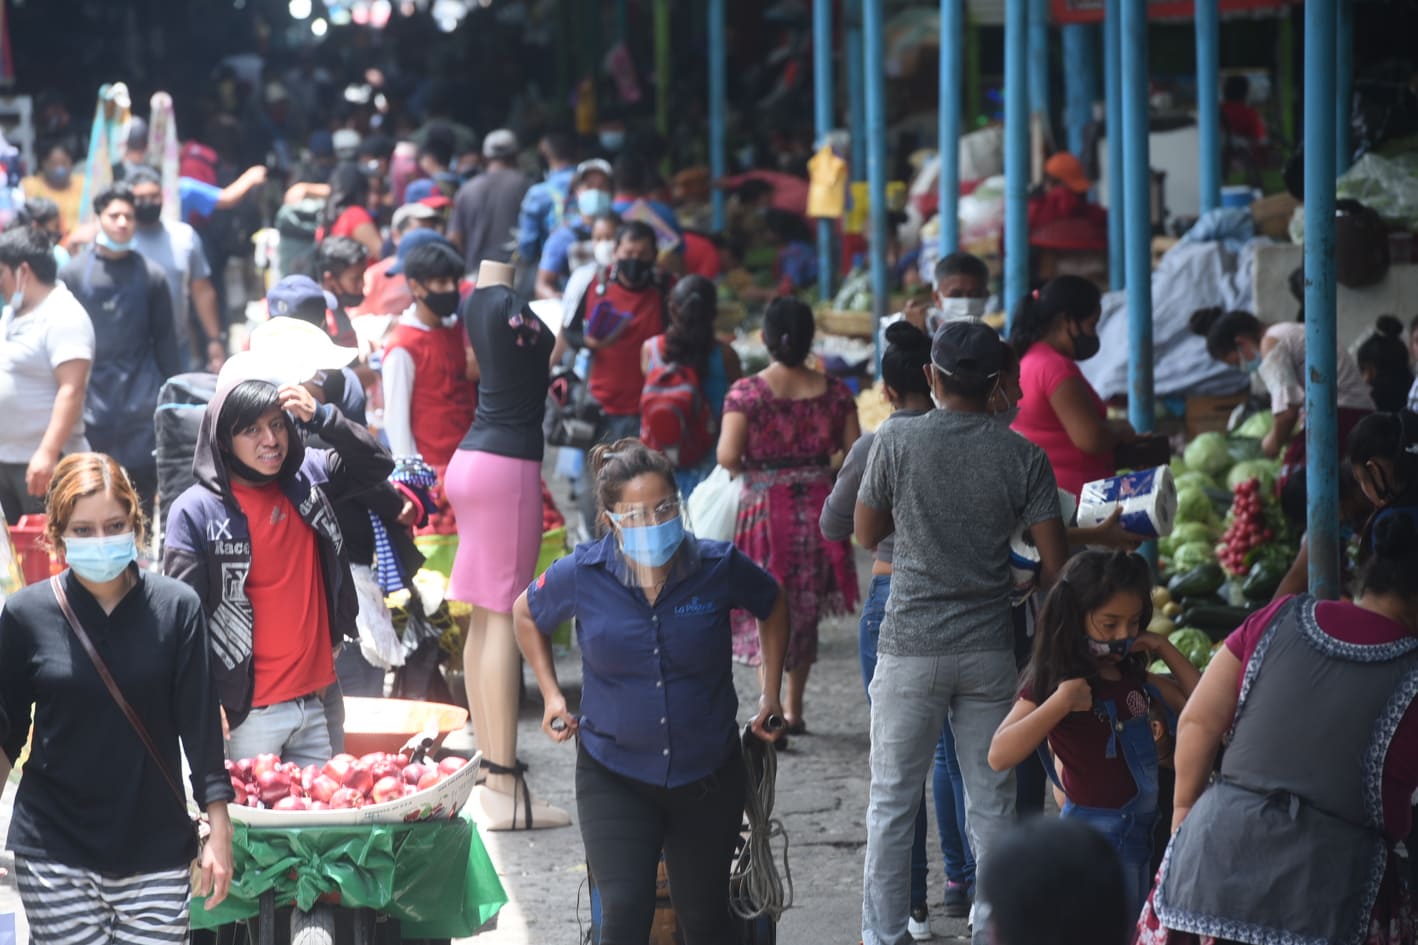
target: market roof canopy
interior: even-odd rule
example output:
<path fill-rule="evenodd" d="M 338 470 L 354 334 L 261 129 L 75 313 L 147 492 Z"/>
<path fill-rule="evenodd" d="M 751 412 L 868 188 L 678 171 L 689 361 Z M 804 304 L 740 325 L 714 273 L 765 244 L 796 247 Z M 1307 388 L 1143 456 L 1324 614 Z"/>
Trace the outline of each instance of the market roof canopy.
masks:
<path fill-rule="evenodd" d="M 1061 24 L 1102 22 L 1104 18 L 1104 0 L 1051 0 L 1053 22 Z M 1220 14 L 1252 14 L 1259 15 L 1272 14 L 1292 6 L 1299 5 L 1303 0 L 1217 0 Z M 1148 19 L 1161 20 L 1190 20 L 1194 18 L 1195 4 L 1189 0 L 1148 0 Z"/>

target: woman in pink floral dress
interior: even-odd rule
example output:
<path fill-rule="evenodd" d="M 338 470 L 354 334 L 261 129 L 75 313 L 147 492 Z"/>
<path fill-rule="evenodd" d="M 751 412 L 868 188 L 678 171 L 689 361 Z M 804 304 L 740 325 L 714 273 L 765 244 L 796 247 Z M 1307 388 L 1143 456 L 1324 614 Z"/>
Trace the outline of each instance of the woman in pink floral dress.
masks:
<path fill-rule="evenodd" d="M 850 544 L 824 540 L 818 526 L 820 512 L 834 481 L 833 457 L 846 451 L 861 432 L 852 395 L 845 384 L 805 365 L 815 333 L 814 314 L 806 304 L 787 297 L 774 300 L 765 314 L 763 336 L 774 362 L 757 375 L 734 382 L 725 400 L 717 459 L 744 484 L 734 541 L 737 547 L 781 582 L 787 596 L 791 626 L 784 705 L 789 734 L 804 732 L 803 701 L 810 668 L 817 656 L 819 618 L 850 611 L 855 607 L 858 587 Z M 733 614 L 733 646 L 735 658 L 752 666 L 759 662 L 756 622 L 746 613 Z"/>

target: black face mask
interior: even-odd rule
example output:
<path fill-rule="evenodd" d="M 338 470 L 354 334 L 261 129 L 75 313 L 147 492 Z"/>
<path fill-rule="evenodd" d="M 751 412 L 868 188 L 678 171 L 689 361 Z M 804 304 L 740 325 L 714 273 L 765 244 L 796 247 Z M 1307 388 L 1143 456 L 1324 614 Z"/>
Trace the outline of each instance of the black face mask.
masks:
<path fill-rule="evenodd" d="M 645 287 L 649 283 L 654 271 L 654 263 L 638 258 L 617 260 L 616 267 L 617 278 L 628 288 L 637 289 Z"/>
<path fill-rule="evenodd" d="M 151 225 L 159 222 L 162 210 L 162 202 L 140 201 L 135 203 L 135 219 L 141 225 Z"/>
<path fill-rule="evenodd" d="M 354 293 L 339 292 L 336 296 L 341 307 L 346 308 L 351 308 L 359 305 L 365 300 L 365 296 L 364 292 Z"/>
<path fill-rule="evenodd" d="M 1080 332 L 1071 335 L 1074 351 L 1074 361 L 1086 361 L 1098 354 L 1101 348 L 1101 341 L 1097 335 Z"/>
<path fill-rule="evenodd" d="M 440 319 L 446 319 L 457 311 L 460 299 L 458 290 L 454 289 L 446 292 L 428 292 L 421 301 L 431 311 Z"/>

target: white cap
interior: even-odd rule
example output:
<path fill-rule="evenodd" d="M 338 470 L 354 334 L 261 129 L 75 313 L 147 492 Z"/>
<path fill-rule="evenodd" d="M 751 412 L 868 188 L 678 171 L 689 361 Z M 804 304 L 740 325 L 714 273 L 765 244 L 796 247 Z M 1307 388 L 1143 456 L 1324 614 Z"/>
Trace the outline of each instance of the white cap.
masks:
<path fill-rule="evenodd" d="M 351 129 L 343 128 L 334 132 L 332 136 L 332 147 L 336 156 L 340 158 L 353 158 L 356 154 L 362 139 L 358 131 Z"/>
<path fill-rule="evenodd" d="M 251 333 L 249 350 L 240 354 L 252 356 L 255 364 L 242 370 L 257 372 L 243 379 L 263 379 L 280 386 L 302 383 L 312 379 L 318 372 L 338 370 L 347 366 L 358 357 L 358 348 L 337 345 L 320 327 L 296 318 L 281 317 L 271 319 L 257 326 Z"/>
<path fill-rule="evenodd" d="M 518 149 L 518 141 L 514 132 L 508 129 L 498 129 L 491 132 L 485 137 L 483 145 L 483 157 L 489 159 L 507 159 L 515 156 Z"/>

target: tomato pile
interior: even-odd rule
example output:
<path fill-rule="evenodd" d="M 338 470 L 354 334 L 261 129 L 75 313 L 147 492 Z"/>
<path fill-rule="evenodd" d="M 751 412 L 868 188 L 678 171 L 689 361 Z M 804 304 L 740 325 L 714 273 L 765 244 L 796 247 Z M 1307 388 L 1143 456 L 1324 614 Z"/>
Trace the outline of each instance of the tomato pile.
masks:
<path fill-rule="evenodd" d="M 1217 549 L 1217 558 L 1228 572 L 1234 575 L 1246 574 L 1251 565 L 1251 552 L 1274 540 L 1275 532 L 1267 521 L 1265 504 L 1261 489 L 1261 482 L 1257 479 L 1252 479 L 1237 485 L 1227 528 Z"/>
<path fill-rule="evenodd" d="M 448 757 L 437 763 L 411 763 L 404 754 L 377 752 L 358 758 L 348 754 L 338 754 L 323 766 L 309 765 L 303 768 L 293 763 L 283 763 L 275 754 L 261 754 L 254 758 L 225 762 L 238 805 L 282 811 L 353 809 L 400 799 L 432 787 L 464 767 L 468 761 L 460 757 Z"/>

